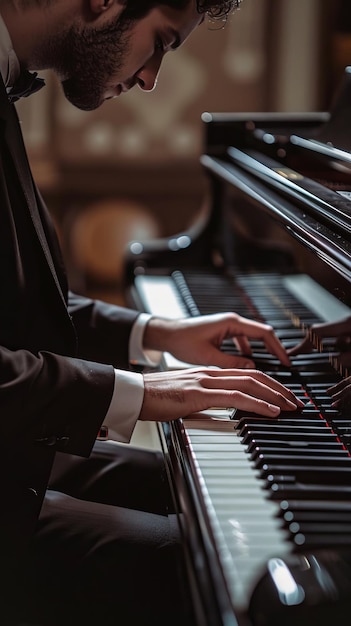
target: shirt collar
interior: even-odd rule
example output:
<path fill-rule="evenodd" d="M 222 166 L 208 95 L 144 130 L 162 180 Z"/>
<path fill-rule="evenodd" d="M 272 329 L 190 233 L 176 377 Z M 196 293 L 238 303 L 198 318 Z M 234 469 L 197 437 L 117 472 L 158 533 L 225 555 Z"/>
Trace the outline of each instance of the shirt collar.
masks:
<path fill-rule="evenodd" d="M 6 26 L 0 14 L 0 72 L 7 91 L 9 91 L 20 74 L 20 65 L 12 44 L 12 42 Z"/>

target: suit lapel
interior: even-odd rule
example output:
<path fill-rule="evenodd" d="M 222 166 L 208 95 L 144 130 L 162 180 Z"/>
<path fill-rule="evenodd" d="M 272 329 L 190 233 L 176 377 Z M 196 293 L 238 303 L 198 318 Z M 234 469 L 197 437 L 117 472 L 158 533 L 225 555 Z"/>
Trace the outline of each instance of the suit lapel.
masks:
<path fill-rule="evenodd" d="M 17 117 L 17 113 L 14 106 L 8 102 L 7 94 L 3 82 L 0 77 L 0 113 L 3 123 L 3 127 L 2 131 L 9 150 L 13 159 L 24 194 L 29 211 L 39 240 L 61 298 L 66 308 L 66 303 L 56 271 L 52 257 L 43 228 L 41 219 L 38 208 L 34 186 L 24 144 L 19 122 Z"/>

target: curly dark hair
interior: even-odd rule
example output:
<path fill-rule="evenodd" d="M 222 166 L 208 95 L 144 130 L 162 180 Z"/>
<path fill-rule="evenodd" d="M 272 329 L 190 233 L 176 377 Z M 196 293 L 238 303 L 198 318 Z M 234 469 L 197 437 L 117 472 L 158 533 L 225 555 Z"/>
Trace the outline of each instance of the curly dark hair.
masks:
<path fill-rule="evenodd" d="M 152 8 L 164 5 L 179 10 L 184 8 L 192 1 L 190 0 L 124 0 L 125 8 L 123 13 L 125 18 L 135 20 L 140 19 L 146 15 Z M 201 14 L 206 14 L 213 19 L 224 18 L 240 6 L 242 0 L 196 0 L 198 12 Z"/>
<path fill-rule="evenodd" d="M 225 17 L 234 10 L 239 8 L 242 0 L 197 0 L 197 6 L 199 13 L 206 13 L 209 17 L 216 18 Z"/>

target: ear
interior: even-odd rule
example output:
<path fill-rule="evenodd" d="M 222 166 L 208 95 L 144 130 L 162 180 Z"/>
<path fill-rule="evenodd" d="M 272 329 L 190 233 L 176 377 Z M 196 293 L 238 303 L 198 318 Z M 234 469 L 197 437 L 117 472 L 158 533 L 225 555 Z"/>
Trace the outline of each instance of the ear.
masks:
<path fill-rule="evenodd" d="M 100 14 L 106 11 L 114 4 L 115 4 L 115 0 L 90 0 L 90 5 L 91 9 L 94 14 Z"/>

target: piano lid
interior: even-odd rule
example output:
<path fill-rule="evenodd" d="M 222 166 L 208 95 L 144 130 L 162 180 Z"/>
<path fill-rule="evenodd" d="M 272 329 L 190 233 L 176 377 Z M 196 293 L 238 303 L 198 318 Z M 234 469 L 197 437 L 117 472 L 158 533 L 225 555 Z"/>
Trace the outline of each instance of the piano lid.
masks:
<path fill-rule="evenodd" d="M 207 150 L 200 160 L 212 178 L 235 190 L 230 201 L 228 191 L 223 192 L 219 202 L 224 202 L 225 221 L 229 224 L 240 221 L 239 230 L 254 233 L 260 238 L 260 230 L 266 216 L 278 223 L 286 233 L 312 254 L 309 268 L 319 260 L 324 266 L 339 275 L 345 283 L 346 301 L 350 303 L 351 259 L 351 67 L 347 67 L 341 84 L 329 113 L 289 114 L 273 113 L 203 114 L 203 120 L 206 128 Z M 244 219 L 251 219 L 250 225 L 243 226 Z M 262 234 L 261 245 L 267 247 Z"/>
<path fill-rule="evenodd" d="M 351 152 L 351 65 L 345 68 L 343 79 L 334 97 L 330 112 L 330 117 L 328 121 L 319 131 L 314 139 L 317 139 L 319 142 L 330 145 L 345 151 Z"/>

